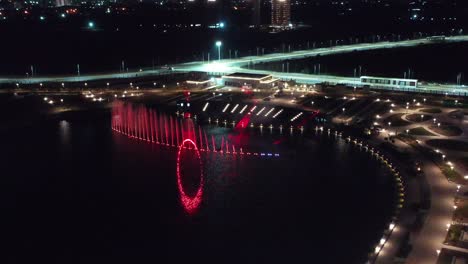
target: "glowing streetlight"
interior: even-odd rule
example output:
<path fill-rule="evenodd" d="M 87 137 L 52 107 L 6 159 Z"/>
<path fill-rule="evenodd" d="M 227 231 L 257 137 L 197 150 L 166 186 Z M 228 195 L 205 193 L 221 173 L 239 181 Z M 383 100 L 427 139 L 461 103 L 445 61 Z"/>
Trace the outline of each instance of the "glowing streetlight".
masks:
<path fill-rule="evenodd" d="M 220 62 L 221 58 L 221 54 L 220 49 L 221 51 L 222 42 L 220 41 L 216 41 L 215 45 L 217 46 L 218 50 L 218 59 Z"/>
<path fill-rule="evenodd" d="M 381 249 L 381 247 L 377 246 L 376 245 L 375 251 L 376 255 Z"/>
<path fill-rule="evenodd" d="M 383 238 L 381 238 L 379 243 L 382 247 L 385 243 L 387 241 Z"/>
<path fill-rule="evenodd" d="M 89 23 L 88 21 L 88 28 L 93 29 L 95 26 L 94 22 L 90 21 Z"/>

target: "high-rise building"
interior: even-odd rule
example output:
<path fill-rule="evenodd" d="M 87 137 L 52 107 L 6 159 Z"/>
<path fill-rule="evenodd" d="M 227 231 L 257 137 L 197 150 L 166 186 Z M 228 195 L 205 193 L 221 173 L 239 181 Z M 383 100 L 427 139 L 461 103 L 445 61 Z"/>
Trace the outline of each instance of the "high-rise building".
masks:
<path fill-rule="evenodd" d="M 288 26 L 290 22 L 290 0 L 272 0 L 271 24 L 274 26 Z"/>
<path fill-rule="evenodd" d="M 261 8 L 261 0 L 253 0 L 253 24 L 255 27 L 259 27 L 261 24 L 261 12 L 260 14 Z"/>

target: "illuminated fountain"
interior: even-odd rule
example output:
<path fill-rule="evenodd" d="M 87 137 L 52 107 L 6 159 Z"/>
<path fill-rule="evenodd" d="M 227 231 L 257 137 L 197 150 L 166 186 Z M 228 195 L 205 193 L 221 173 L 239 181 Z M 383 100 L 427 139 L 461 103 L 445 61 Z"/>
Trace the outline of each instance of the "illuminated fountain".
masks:
<path fill-rule="evenodd" d="M 113 130 L 130 138 L 170 147 L 177 148 L 183 140 L 190 139 L 198 146 L 201 152 L 207 152 L 223 154 L 240 155 L 249 155 L 262 156 L 260 152 L 238 152 L 234 150 L 240 148 L 234 145 L 222 135 L 219 146 L 212 134 L 210 141 L 204 129 L 194 123 L 192 119 L 188 118 L 178 118 L 161 113 L 142 105 L 135 106 L 132 104 L 119 101 L 113 104 L 111 126 Z M 247 117 L 237 124 L 236 129 L 239 129 L 243 123 L 247 124 L 249 121 Z M 271 153 L 273 156 L 278 157 L 279 153 Z M 266 154 L 265 156 L 271 156 Z"/>
<path fill-rule="evenodd" d="M 204 182 L 203 171 L 203 166 L 200 152 L 223 154 L 229 154 L 232 156 L 242 156 L 240 155 L 263 157 L 279 157 L 279 153 L 265 153 L 246 151 L 236 146 L 222 136 L 220 142 L 220 147 L 216 143 L 215 137 L 211 134 L 211 140 L 204 129 L 200 126 L 196 125 L 191 118 L 179 118 L 171 116 L 158 112 L 143 105 L 135 105 L 118 101 L 112 106 L 112 113 L 111 126 L 113 131 L 124 135 L 130 138 L 150 143 L 177 149 L 177 165 L 176 170 L 177 182 L 181 203 L 187 213 L 192 214 L 198 210 L 202 199 Z M 194 157 L 199 161 L 200 175 L 200 180 L 196 192 L 191 195 L 186 191 L 183 185 L 183 175 L 181 167 L 182 163 L 181 155 L 186 154 L 186 151 L 194 151 Z M 240 149 L 239 153 L 236 149 Z"/>
<path fill-rule="evenodd" d="M 179 147 L 177 154 L 177 166 L 176 168 L 177 182 L 181 203 L 186 211 L 190 214 L 195 213 L 199 209 L 202 199 L 204 182 L 203 167 L 201 158 L 200 153 L 194 141 L 190 139 L 185 139 Z M 186 149 L 193 150 L 195 153 L 199 163 L 200 173 L 200 179 L 198 187 L 194 195 L 190 195 L 186 192 L 182 182 L 182 176 L 183 178 L 181 167 L 182 164 L 181 155 Z"/>

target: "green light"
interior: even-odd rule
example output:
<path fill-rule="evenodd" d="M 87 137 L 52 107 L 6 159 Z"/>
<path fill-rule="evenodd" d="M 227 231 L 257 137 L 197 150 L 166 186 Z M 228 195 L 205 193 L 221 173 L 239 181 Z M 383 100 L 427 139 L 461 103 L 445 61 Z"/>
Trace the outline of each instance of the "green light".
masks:
<path fill-rule="evenodd" d="M 45 18 L 44 16 L 40 16 L 40 20 L 42 21 L 46 19 Z"/>
<path fill-rule="evenodd" d="M 94 22 L 88 22 L 88 27 L 90 28 L 94 28 L 95 24 L 94 26 Z"/>
<path fill-rule="evenodd" d="M 66 16 L 65 13 L 62 13 L 61 16 L 63 18 L 67 17 Z"/>

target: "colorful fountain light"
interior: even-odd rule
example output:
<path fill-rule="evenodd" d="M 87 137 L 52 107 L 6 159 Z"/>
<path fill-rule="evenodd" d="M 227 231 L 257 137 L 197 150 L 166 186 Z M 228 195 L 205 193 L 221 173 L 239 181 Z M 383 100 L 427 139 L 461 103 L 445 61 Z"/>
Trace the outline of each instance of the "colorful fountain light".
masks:
<path fill-rule="evenodd" d="M 202 200 L 204 181 L 203 168 L 200 153 L 194 141 L 190 139 L 185 139 L 179 147 L 177 155 L 177 168 L 176 166 L 177 183 L 181 202 L 185 210 L 190 214 L 195 213 L 199 208 Z M 199 161 L 200 171 L 200 183 L 196 193 L 193 197 L 189 196 L 184 190 L 182 182 L 182 178 L 180 166 L 181 166 L 181 154 L 183 150 L 188 151 L 195 151 L 197 157 Z"/>
<path fill-rule="evenodd" d="M 164 146 L 177 148 L 177 161 L 176 172 L 178 189 L 181 202 L 186 212 L 193 215 L 199 208 L 202 200 L 204 181 L 202 162 L 200 152 L 207 152 L 223 154 L 240 155 L 263 157 L 279 157 L 279 153 L 265 153 L 245 151 L 231 143 L 223 137 L 221 139 L 221 147 L 217 146 L 214 136 L 212 135 L 210 140 L 206 133 L 200 126 L 196 126 L 191 119 L 179 119 L 174 117 L 159 113 L 153 109 L 149 109 L 143 105 L 137 106 L 119 101 L 116 101 L 112 108 L 112 115 L 111 126 L 113 131 L 127 136 L 130 138 L 148 142 Z M 181 170 L 181 155 L 183 151 L 194 151 L 198 159 L 200 168 L 200 183 L 196 192 L 193 196 L 188 195 L 183 188 Z M 245 117 L 243 120 L 248 123 L 249 117 Z"/>
<path fill-rule="evenodd" d="M 121 101 L 116 101 L 112 108 L 112 117 L 111 126 L 114 131 L 127 136 L 130 138 L 149 142 L 169 147 L 178 148 L 183 139 L 190 139 L 197 145 L 200 152 L 206 152 L 239 156 L 240 155 L 264 157 L 279 157 L 279 153 L 266 153 L 247 151 L 237 145 L 222 137 L 220 147 L 216 142 L 215 138 L 211 134 L 211 139 L 201 127 L 196 125 L 191 119 L 180 119 L 160 113 L 153 109 L 148 108 L 143 105 L 135 106 L 130 103 L 125 103 Z M 244 125 L 248 124 L 251 115 L 246 114 L 236 126 L 236 130 L 242 130 Z"/>

